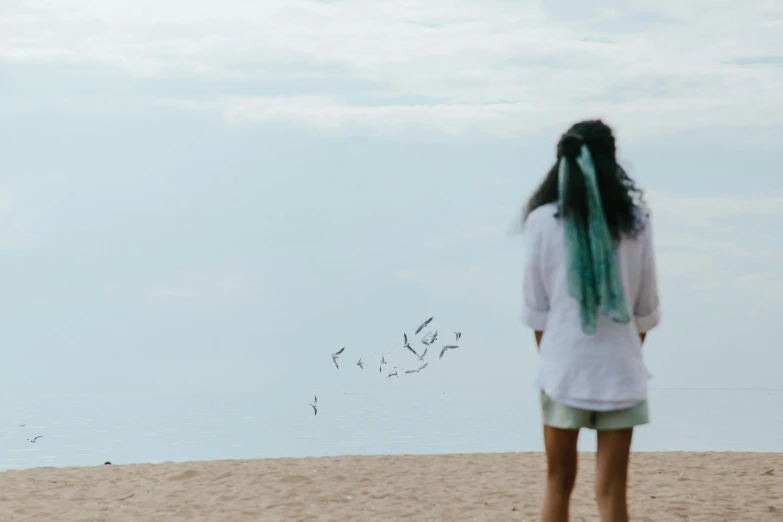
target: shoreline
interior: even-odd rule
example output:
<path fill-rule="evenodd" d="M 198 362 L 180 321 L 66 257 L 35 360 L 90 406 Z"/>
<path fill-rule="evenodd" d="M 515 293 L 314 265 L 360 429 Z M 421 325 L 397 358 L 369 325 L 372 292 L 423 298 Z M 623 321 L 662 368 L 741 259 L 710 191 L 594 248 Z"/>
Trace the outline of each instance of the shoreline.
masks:
<path fill-rule="evenodd" d="M 126 467 L 133 466 L 147 466 L 213 463 L 272 461 L 325 460 L 351 458 L 363 459 L 368 458 L 395 458 L 463 456 L 495 456 L 500 455 L 515 456 L 539 456 L 543 458 L 545 454 L 544 449 L 539 451 L 455 452 L 429 453 L 402 453 L 380 454 L 373 453 L 361 454 L 288 456 L 280 457 L 264 457 L 212 459 L 150 461 L 140 462 L 118 462 L 109 461 L 110 465 Z M 636 455 L 724 455 L 728 456 L 739 455 L 759 456 L 763 455 L 774 456 L 783 456 L 783 452 L 773 451 L 756 451 L 706 450 L 702 451 L 670 450 L 655 451 L 647 450 L 632 450 L 632 458 Z M 104 465 L 103 461 L 94 464 L 74 465 L 44 465 L 32 467 L 0 469 L 0 477 L 3 473 L 32 471 L 41 469 L 62 470 L 92 469 Z M 580 458 L 594 458 L 596 451 L 583 451 L 577 451 Z"/>
<path fill-rule="evenodd" d="M 122 464 L 75 467 L 47 467 L 0 471 L 0 520 L 114 521 L 157 520 L 219 521 L 240 520 L 417 520 L 457 521 L 462 520 L 537 520 L 544 484 L 545 461 L 543 452 L 473 453 L 424 455 L 376 455 Z M 633 452 L 629 480 L 629 502 L 633 522 L 748 520 L 756 522 L 783 520 L 783 453 L 719 452 Z M 595 520 L 597 515 L 592 493 L 594 452 L 579 452 L 580 466 L 572 506 L 572 520 Z"/>

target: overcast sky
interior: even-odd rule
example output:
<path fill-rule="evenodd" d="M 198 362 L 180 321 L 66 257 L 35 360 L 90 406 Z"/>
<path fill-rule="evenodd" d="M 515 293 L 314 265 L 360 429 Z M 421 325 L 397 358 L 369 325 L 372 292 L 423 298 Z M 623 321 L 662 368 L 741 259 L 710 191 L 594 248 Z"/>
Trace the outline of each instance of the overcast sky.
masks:
<path fill-rule="evenodd" d="M 783 3 L 772 0 L 611 1 L 551 0 L 287 1 L 208 0 L 6 0 L 0 3 L 0 261 L 3 272 L 0 339 L 4 350 L 0 395 L 118 392 L 253 390 L 269 384 L 294 386 L 336 382 L 328 353 L 346 345 L 346 365 L 392 345 L 432 314 L 443 338 L 456 328 L 464 333 L 461 353 L 432 368 L 430 381 L 483 387 L 502 382 L 531 386 L 536 360 L 531 334 L 520 324 L 522 259 L 521 237 L 511 234 L 522 204 L 554 160 L 556 139 L 573 121 L 601 116 L 615 128 L 622 162 L 647 192 L 654 218 L 664 317 L 645 348 L 656 387 L 779 387 L 783 355 L 778 314 L 783 308 L 783 161 Z M 362 387 L 379 374 L 352 370 L 347 381 Z"/>

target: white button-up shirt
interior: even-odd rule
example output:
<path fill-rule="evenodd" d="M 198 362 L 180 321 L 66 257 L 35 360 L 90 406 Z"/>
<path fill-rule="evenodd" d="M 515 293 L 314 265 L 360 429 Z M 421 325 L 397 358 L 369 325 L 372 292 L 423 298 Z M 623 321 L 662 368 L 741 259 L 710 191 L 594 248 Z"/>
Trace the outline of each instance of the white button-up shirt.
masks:
<path fill-rule="evenodd" d="M 540 362 L 535 384 L 554 400 L 567 405 L 594 411 L 604 411 L 627 408 L 647 399 L 647 380 L 651 377 L 644 364 L 639 334 L 650 330 L 660 322 L 660 313 L 651 222 L 647 221 L 644 228 L 635 239 L 623 238 L 620 242 L 617 252 L 627 303 L 632 311 L 633 320 L 626 324 L 615 323 L 607 317 L 599 314 L 596 334 L 589 335 L 582 332 L 578 302 L 568 294 L 564 250 L 564 234 L 562 222 L 556 216 L 558 205 L 554 203 L 537 208 L 529 214 L 525 226 L 526 266 L 524 276 L 524 322 L 533 329 L 544 332 L 540 347 Z"/>

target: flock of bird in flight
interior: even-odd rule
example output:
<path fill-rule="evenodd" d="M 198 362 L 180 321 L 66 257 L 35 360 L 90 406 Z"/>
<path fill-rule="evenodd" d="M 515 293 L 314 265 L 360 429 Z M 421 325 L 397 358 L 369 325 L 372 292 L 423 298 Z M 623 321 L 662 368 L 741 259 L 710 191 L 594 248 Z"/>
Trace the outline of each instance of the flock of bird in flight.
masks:
<path fill-rule="evenodd" d="M 25 440 L 31 443 L 34 443 L 39 439 L 43 437 L 43 436 L 38 435 L 40 436 L 35 436 L 35 437 L 31 439 L 29 438 Z M 23 428 L 26 427 L 26 424 L 22 424 L 19 426 Z"/>
<path fill-rule="evenodd" d="M 418 373 L 426 368 L 430 364 L 423 361 L 428 352 L 429 347 L 435 343 L 438 337 L 438 330 L 425 333 L 419 341 L 426 346 L 420 355 L 411 345 L 407 333 L 403 333 L 403 346 L 417 357 L 418 361 L 425 363 L 417 368 L 407 370 L 397 366 L 394 367 L 392 372 L 387 375 L 388 380 L 392 377 L 399 377 L 397 370 L 403 370 L 405 374 L 411 374 Z M 379 373 L 383 373 L 383 366 L 387 364 L 385 357 L 396 350 L 400 346 L 399 344 L 388 352 L 380 352 L 381 356 L 379 368 Z M 344 346 L 341 349 L 331 354 L 332 360 L 336 368 L 339 370 L 338 358 L 346 351 Z M 438 358 L 441 359 L 448 350 L 459 348 L 459 345 L 453 344 L 449 344 L 442 347 Z M 423 330 L 431 323 L 434 317 L 430 317 L 425 321 L 415 330 L 414 335 L 418 335 Z M 317 394 L 314 398 L 314 402 L 310 404 L 316 416 L 317 414 Z M 360 369 L 364 369 L 364 363 L 361 357 L 356 364 Z M 454 332 L 456 342 L 459 342 L 462 332 Z"/>

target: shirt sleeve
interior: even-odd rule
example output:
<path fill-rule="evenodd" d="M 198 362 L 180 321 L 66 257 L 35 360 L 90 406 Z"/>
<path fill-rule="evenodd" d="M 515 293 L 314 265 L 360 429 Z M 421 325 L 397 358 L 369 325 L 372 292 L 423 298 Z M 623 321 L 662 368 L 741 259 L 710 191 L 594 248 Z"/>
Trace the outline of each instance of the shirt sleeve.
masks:
<path fill-rule="evenodd" d="M 637 327 L 640 333 L 644 333 L 652 329 L 659 324 L 661 316 L 655 258 L 652 225 L 648 218 L 643 235 L 644 245 L 642 258 L 641 280 L 639 290 L 634 307 L 634 316 Z"/>
<path fill-rule="evenodd" d="M 543 331 L 546 325 L 549 309 L 549 298 L 543 283 L 541 265 L 541 233 L 532 225 L 525 233 L 525 265 L 523 281 L 523 322 L 532 329 L 539 331 Z"/>

